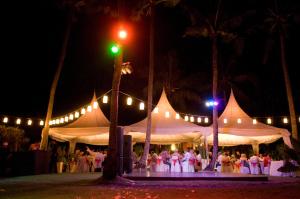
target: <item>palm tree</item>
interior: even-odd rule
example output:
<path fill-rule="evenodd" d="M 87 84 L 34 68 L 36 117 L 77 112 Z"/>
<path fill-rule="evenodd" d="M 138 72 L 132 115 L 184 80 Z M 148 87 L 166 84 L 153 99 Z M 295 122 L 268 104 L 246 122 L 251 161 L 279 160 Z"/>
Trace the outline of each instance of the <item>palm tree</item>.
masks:
<path fill-rule="evenodd" d="M 49 122 L 51 119 L 52 115 L 55 96 L 55 94 L 58 82 L 64 61 L 66 53 L 69 38 L 71 30 L 73 19 L 73 14 L 75 10 L 76 6 L 77 7 L 82 5 L 80 4 L 84 2 L 82 1 L 78 2 L 73 2 L 66 4 L 67 13 L 66 28 L 64 32 L 62 48 L 61 49 L 58 65 L 55 74 L 51 87 L 48 105 L 46 118 L 45 121 L 45 125 L 43 129 L 42 130 L 42 138 L 40 148 L 42 150 L 47 150 L 48 141 L 49 127 Z"/>
<path fill-rule="evenodd" d="M 276 1 L 275 2 L 275 11 L 274 11 L 270 9 L 269 12 L 269 16 L 264 20 L 268 28 L 269 26 L 269 30 L 270 34 L 277 33 L 279 37 L 280 55 L 281 63 L 283 74 L 286 89 L 286 93 L 288 102 L 290 117 L 291 120 L 292 136 L 295 140 L 299 140 L 298 139 L 297 118 L 296 117 L 295 109 L 292 91 L 288 70 L 288 65 L 286 59 L 286 40 L 289 24 L 291 21 L 293 16 L 291 14 L 285 15 L 278 12 Z"/>
<path fill-rule="evenodd" d="M 171 6 L 175 6 L 181 1 L 179 0 L 149 0 L 145 1 L 144 1 L 139 5 L 143 5 L 138 9 L 138 11 L 135 15 L 136 19 L 140 18 L 142 14 L 148 13 L 150 17 L 150 29 L 149 50 L 149 63 L 148 82 L 147 103 L 147 125 L 145 142 L 143 154 L 139 161 L 137 165 L 137 167 L 144 168 L 146 167 L 146 161 L 149 153 L 151 136 L 151 115 L 152 109 L 153 91 L 153 87 L 154 65 L 155 62 L 154 57 L 154 31 L 155 9 L 155 5 L 157 5 L 161 3 L 165 3 L 167 5 Z"/>
<path fill-rule="evenodd" d="M 98 1 L 94 0 L 62 0 L 58 2 L 58 7 L 59 7 L 66 11 L 66 27 L 64 31 L 63 37 L 63 41 L 61 49 L 57 68 L 54 77 L 51 87 L 47 111 L 44 128 L 42 130 L 42 138 L 40 146 L 40 150 L 47 150 L 49 130 L 49 121 L 51 120 L 57 85 L 64 62 L 67 50 L 68 44 L 69 39 L 73 23 L 75 20 L 76 14 L 83 11 L 87 13 L 95 13 L 100 11 L 105 13 L 112 12 L 109 7 L 108 4 L 104 4 L 104 2 L 99 3 Z"/>
<path fill-rule="evenodd" d="M 238 38 L 236 34 L 231 33 L 230 29 L 235 29 L 241 25 L 245 21 L 243 19 L 253 15 L 253 11 L 247 11 L 242 15 L 233 17 L 228 19 L 224 21 L 220 21 L 219 18 L 220 18 L 221 6 L 222 0 L 218 0 L 217 8 L 213 16 L 201 16 L 201 14 L 193 8 L 186 6 L 186 10 L 190 17 L 191 23 L 192 21 L 192 26 L 187 29 L 185 35 L 186 36 L 202 37 L 209 38 L 211 42 L 211 51 L 212 55 L 211 59 L 212 75 L 212 94 L 213 100 L 217 100 L 218 94 L 218 83 L 219 79 L 218 70 L 218 63 L 219 55 L 218 44 L 220 40 L 228 42 L 233 41 Z M 218 112 L 217 107 L 213 106 L 212 114 L 213 132 L 213 153 L 212 160 L 208 166 L 207 166 L 206 170 L 213 170 L 216 162 L 218 149 Z"/>
<path fill-rule="evenodd" d="M 202 87 L 207 87 L 207 84 L 204 83 L 203 79 L 199 79 L 200 74 L 198 73 L 189 74 L 189 75 L 182 73 L 178 66 L 177 54 L 175 50 L 172 50 L 167 53 L 168 54 L 159 60 L 161 60 L 158 66 L 159 71 L 157 73 L 155 80 L 153 84 L 153 96 L 158 96 L 161 94 L 161 90 L 164 89 L 168 98 L 173 105 L 180 110 L 187 110 L 190 106 L 187 104 L 193 103 L 198 104 L 201 100 L 200 91 L 203 91 L 205 89 Z M 143 90 L 146 95 L 148 87 Z"/>

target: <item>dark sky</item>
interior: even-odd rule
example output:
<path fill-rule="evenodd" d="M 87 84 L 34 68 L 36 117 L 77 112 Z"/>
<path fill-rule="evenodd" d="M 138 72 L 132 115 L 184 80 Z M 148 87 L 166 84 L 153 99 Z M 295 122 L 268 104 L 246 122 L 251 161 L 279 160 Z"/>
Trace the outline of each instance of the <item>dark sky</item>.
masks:
<path fill-rule="evenodd" d="M 2 3 L 2 20 L 1 31 L 3 35 L 1 39 L 1 83 L 0 114 L 28 117 L 45 117 L 50 87 L 57 64 L 64 26 L 65 14 L 54 5 L 53 0 L 39 0 L 23 1 L 19 0 Z M 102 14 L 94 15 L 80 15 L 73 26 L 67 53 L 57 90 L 54 108 L 54 116 L 72 111 L 89 102 L 94 90 L 99 95 L 111 89 L 111 78 L 113 71 L 113 58 L 108 52 L 111 30 L 116 20 Z M 253 33 L 248 35 L 243 35 L 244 42 L 242 54 L 232 58 L 232 48 L 225 45 L 220 45 L 220 75 L 228 79 L 244 75 L 254 77 L 257 86 L 254 86 L 248 82 L 242 82 L 236 86 L 245 92 L 238 100 L 243 108 L 252 116 L 280 116 L 288 114 L 288 109 L 280 64 L 278 40 L 274 38 L 267 62 L 263 65 L 267 37 L 265 33 Z M 198 74 L 199 87 L 203 87 L 204 81 L 211 82 L 210 55 L 210 42 L 205 38 L 200 39 L 183 37 L 185 30 L 191 23 L 180 5 L 173 9 L 158 5 L 156 23 L 156 82 L 162 81 L 159 75 L 167 66 L 166 55 L 171 52 L 176 52 L 176 64 L 183 77 Z M 139 22 L 130 21 L 134 35 L 125 49 L 125 60 L 133 63 L 134 71 L 132 75 L 122 77 L 121 90 L 142 99 L 146 99 L 142 91 L 147 84 L 148 46 L 148 18 L 143 18 Z M 287 57 L 297 113 L 300 113 L 300 86 L 299 73 L 296 69 L 299 65 L 299 37 L 300 29 L 298 24 L 292 24 L 287 41 Z M 266 11 L 268 6 L 272 7 L 271 1 L 242 1 L 226 1 L 222 13 L 238 14 L 248 9 L 254 9 L 262 13 Z M 180 112 L 190 112 L 201 115 L 209 113 L 204 106 L 204 99 L 210 96 L 206 91 L 199 94 L 203 100 Z M 290 10 L 294 13 L 299 13 L 298 6 L 294 1 L 278 1 L 279 6 L 285 12 Z M 202 6 L 196 1 L 186 1 L 198 9 L 209 11 L 214 3 L 207 3 Z M 220 91 L 220 95 L 229 95 L 229 89 Z M 234 64 L 228 69 L 228 60 L 233 60 Z M 131 112 L 127 109 L 122 109 L 124 116 Z M 159 96 L 155 96 L 156 103 Z M 255 18 L 255 22 L 260 20 Z"/>

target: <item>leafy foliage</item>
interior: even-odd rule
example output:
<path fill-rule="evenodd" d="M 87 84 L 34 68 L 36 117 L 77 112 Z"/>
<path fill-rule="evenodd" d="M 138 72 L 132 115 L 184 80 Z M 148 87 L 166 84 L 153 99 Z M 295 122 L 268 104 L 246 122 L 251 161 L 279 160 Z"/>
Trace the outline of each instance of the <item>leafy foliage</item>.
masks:
<path fill-rule="evenodd" d="M 24 130 L 14 127 L 12 127 L 0 126 L 0 137 L 3 142 L 7 142 L 9 147 L 11 151 L 17 151 L 24 138 Z"/>

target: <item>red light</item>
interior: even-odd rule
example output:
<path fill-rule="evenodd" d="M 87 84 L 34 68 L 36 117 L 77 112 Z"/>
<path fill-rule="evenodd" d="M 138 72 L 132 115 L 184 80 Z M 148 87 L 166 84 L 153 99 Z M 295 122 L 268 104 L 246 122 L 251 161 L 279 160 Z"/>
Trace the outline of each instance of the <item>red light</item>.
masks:
<path fill-rule="evenodd" d="M 118 34 L 118 37 L 123 40 L 127 38 L 127 32 L 124 30 L 120 30 Z"/>

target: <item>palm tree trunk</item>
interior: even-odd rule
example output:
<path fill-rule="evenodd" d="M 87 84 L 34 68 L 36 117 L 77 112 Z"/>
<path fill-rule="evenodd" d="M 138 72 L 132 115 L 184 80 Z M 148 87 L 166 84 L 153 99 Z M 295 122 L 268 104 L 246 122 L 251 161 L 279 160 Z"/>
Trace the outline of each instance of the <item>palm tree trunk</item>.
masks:
<path fill-rule="evenodd" d="M 112 87 L 111 105 L 110 108 L 110 119 L 109 138 L 109 142 L 107 158 L 105 162 L 103 173 L 103 175 L 104 179 L 111 180 L 115 178 L 117 174 L 117 138 L 116 133 L 117 135 L 118 115 L 118 101 L 119 89 L 121 78 L 121 68 L 123 56 L 122 55 L 122 48 L 120 54 L 116 57 L 115 62 L 115 67 L 113 76 Z"/>
<path fill-rule="evenodd" d="M 286 88 L 286 92 L 288 101 L 289 110 L 291 122 L 292 132 L 292 137 L 297 140 L 298 140 L 298 134 L 296 117 L 294 105 L 293 96 L 290 81 L 288 71 L 288 67 L 286 62 L 285 51 L 285 39 L 284 34 L 282 31 L 279 33 L 280 39 L 280 43 L 281 57 L 281 61 L 284 78 Z"/>
<path fill-rule="evenodd" d="M 213 35 L 212 42 L 212 77 L 213 80 L 212 85 L 213 101 L 217 101 L 217 97 L 218 75 L 218 56 L 217 41 L 217 37 Z M 218 146 L 218 111 L 216 106 L 213 106 L 213 150 L 212 159 L 206 170 L 210 170 L 213 171 L 215 166 L 216 158 L 217 160 Z"/>
<path fill-rule="evenodd" d="M 72 10 L 70 10 L 67 17 L 67 21 L 66 28 L 64 33 L 63 44 L 61 49 L 60 56 L 57 69 L 52 83 L 50 93 L 48 105 L 46 118 L 45 121 L 45 125 L 42 131 L 42 138 L 40 148 L 40 150 L 47 150 L 48 143 L 49 125 L 49 121 L 51 120 L 53 109 L 54 102 L 56 90 L 61 71 L 64 63 L 66 52 L 70 34 L 71 29 L 72 25 L 72 20 L 73 14 Z"/>
<path fill-rule="evenodd" d="M 148 92 L 147 119 L 147 126 L 145 142 L 143 154 L 138 164 L 138 167 L 143 168 L 147 167 L 146 166 L 146 161 L 149 153 L 151 136 L 151 118 L 152 106 L 153 90 L 154 60 L 154 3 L 150 0 L 150 38 L 149 45 L 150 43 L 149 56 L 149 67 L 148 86 Z"/>

